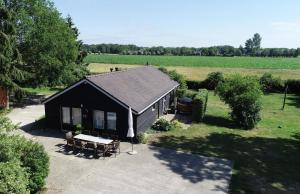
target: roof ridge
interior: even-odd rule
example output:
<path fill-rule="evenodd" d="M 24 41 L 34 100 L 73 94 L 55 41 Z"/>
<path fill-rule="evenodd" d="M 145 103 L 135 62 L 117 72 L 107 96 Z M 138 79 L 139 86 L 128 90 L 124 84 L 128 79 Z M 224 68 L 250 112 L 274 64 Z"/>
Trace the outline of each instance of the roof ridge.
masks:
<path fill-rule="evenodd" d="M 123 69 L 116 71 L 108 72 L 104 72 L 92 75 L 88 75 L 84 77 L 87 78 L 102 76 L 109 75 L 113 74 L 120 73 L 128 71 L 130 71 L 141 68 L 146 68 L 151 66 L 147 65 L 149 66 L 144 65 L 146 66 L 135 67 Z"/>

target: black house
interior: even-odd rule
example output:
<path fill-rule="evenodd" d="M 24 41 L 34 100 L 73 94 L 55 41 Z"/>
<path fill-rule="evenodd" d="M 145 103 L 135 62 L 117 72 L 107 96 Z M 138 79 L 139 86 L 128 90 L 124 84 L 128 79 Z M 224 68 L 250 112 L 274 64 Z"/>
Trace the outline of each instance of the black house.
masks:
<path fill-rule="evenodd" d="M 74 84 L 44 100 L 45 108 L 45 114 L 48 127 L 64 130 L 74 130 L 76 125 L 80 124 L 85 130 L 108 134 L 106 133 L 117 135 L 121 138 L 126 138 L 128 127 L 128 108 L 131 107 L 133 115 L 133 122 L 135 134 L 143 132 L 153 124 L 155 120 L 165 113 L 174 99 L 175 91 L 179 84 L 171 79 L 165 74 L 156 68 L 149 66 L 134 68 L 122 71 L 117 71 L 95 75 L 87 76 Z"/>

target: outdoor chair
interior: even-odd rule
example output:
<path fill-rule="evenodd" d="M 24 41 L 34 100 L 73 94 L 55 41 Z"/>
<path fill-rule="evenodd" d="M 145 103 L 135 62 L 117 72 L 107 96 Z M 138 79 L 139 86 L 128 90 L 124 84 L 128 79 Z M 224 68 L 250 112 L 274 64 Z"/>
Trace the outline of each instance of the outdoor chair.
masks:
<path fill-rule="evenodd" d="M 67 132 L 66 135 L 67 146 L 74 147 L 74 141 L 73 137 L 72 132 Z"/>
<path fill-rule="evenodd" d="M 87 142 L 85 146 L 86 149 L 91 150 L 94 152 L 94 156 L 96 156 L 97 150 L 97 144 L 93 142 Z"/>
<path fill-rule="evenodd" d="M 91 133 L 92 136 L 98 137 L 99 136 L 99 132 L 95 130 L 92 130 Z"/>
<path fill-rule="evenodd" d="M 83 130 L 82 133 L 86 135 L 90 135 L 90 131 L 88 130 Z"/>
<path fill-rule="evenodd" d="M 114 140 L 111 144 L 107 145 L 109 146 L 109 151 L 110 153 L 114 153 L 116 158 L 117 153 L 120 154 L 120 141 L 118 140 Z"/>
<path fill-rule="evenodd" d="M 102 132 L 101 137 L 105 138 L 109 138 L 109 134 L 104 132 Z"/>
<path fill-rule="evenodd" d="M 119 139 L 118 135 L 114 134 L 113 134 L 109 137 L 114 140 L 118 140 Z"/>
<path fill-rule="evenodd" d="M 107 146 L 104 144 L 97 144 L 97 149 L 96 154 L 100 153 L 104 158 L 104 160 L 107 152 L 108 152 L 109 148 L 109 146 Z"/>
<path fill-rule="evenodd" d="M 76 148 L 80 150 L 82 152 L 85 147 L 86 143 L 80 140 L 75 140 L 74 143 L 74 150 Z"/>

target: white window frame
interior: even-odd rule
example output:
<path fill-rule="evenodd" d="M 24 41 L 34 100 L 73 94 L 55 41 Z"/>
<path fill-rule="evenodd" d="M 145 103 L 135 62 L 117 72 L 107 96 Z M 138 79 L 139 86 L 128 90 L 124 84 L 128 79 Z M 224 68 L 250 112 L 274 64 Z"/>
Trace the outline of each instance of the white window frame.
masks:
<path fill-rule="evenodd" d="M 110 130 L 116 130 L 117 126 L 117 113 L 116 112 L 107 112 L 107 118 L 106 116 L 107 125 L 107 129 Z M 115 122 L 115 128 L 113 129 L 114 128 L 109 128 L 109 122 L 110 122 L 113 121 Z M 115 115 L 115 119 L 113 120 L 110 119 L 109 116 L 110 118 L 109 114 L 110 114 L 113 113 Z"/>
<path fill-rule="evenodd" d="M 62 110 L 62 123 L 65 124 L 71 124 L 71 114 L 70 107 L 62 107 L 61 112 Z M 64 114 L 68 114 L 68 118 L 65 118 L 66 115 Z"/>
<path fill-rule="evenodd" d="M 105 112 L 100 110 L 94 110 L 93 113 L 93 127 L 96 129 L 100 129 L 101 130 L 105 129 Z M 97 118 L 96 120 L 96 114 L 97 112 L 101 114 L 103 116 L 102 120 L 103 119 L 102 121 L 100 118 L 100 122 L 102 122 L 102 126 L 104 127 L 101 128 L 96 125 L 97 123 L 96 122 Z"/>
<path fill-rule="evenodd" d="M 82 125 L 82 112 L 81 108 L 72 107 L 72 124 L 75 125 Z M 79 110 L 80 111 L 80 115 L 78 116 L 79 120 L 79 122 L 75 122 L 75 118 L 76 119 L 74 115 L 75 115 L 75 111 L 76 111 Z"/>

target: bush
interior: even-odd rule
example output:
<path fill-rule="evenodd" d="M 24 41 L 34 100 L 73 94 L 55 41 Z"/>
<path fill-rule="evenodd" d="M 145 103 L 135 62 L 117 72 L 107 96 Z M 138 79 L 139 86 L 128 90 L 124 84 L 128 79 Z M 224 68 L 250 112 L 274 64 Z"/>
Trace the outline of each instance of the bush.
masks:
<path fill-rule="evenodd" d="M 187 89 L 187 87 L 186 80 L 184 76 L 176 72 L 176 70 L 173 70 L 169 71 L 165 68 L 163 67 L 161 67 L 158 69 L 164 73 L 168 74 L 172 80 L 177 81 L 179 84 L 179 88 L 182 89 Z"/>
<path fill-rule="evenodd" d="M 219 83 L 224 81 L 224 77 L 222 72 L 212 72 L 210 73 L 209 73 L 206 79 L 201 83 L 202 87 L 203 87 L 209 90 L 215 90 L 215 89 Z"/>
<path fill-rule="evenodd" d="M 12 162 L 0 162 L 0 193 L 11 194 L 20 194 L 29 193 L 28 187 L 28 175 L 26 171 L 23 167 L 21 167 L 20 163 L 15 161 L 10 161 Z"/>
<path fill-rule="evenodd" d="M 271 73 L 265 73 L 260 79 L 260 84 L 262 89 L 265 93 L 276 92 L 282 92 L 284 90 L 284 86 L 283 82 L 279 77 L 277 78 L 273 77 Z"/>
<path fill-rule="evenodd" d="M 158 120 L 153 124 L 152 129 L 158 131 L 168 131 L 173 130 L 177 128 L 181 128 L 181 126 L 179 122 L 177 121 L 172 121 L 170 122 L 166 120 L 161 118 L 161 119 Z"/>
<path fill-rule="evenodd" d="M 0 137 L 0 162 L 5 162 L 18 161 L 27 173 L 28 175 L 28 184 L 27 189 L 34 193 L 40 190 L 45 184 L 45 178 L 47 177 L 49 170 L 49 157 L 45 151 L 43 146 L 30 140 L 25 139 L 24 137 L 16 136 L 9 136 L 2 134 Z"/>
<path fill-rule="evenodd" d="M 203 85 L 201 81 L 191 80 L 186 80 L 186 82 L 188 89 L 195 90 L 197 90 L 201 88 L 202 86 L 203 88 Z"/>
<path fill-rule="evenodd" d="M 208 91 L 205 89 L 200 89 L 198 93 L 197 93 L 193 99 L 193 104 L 192 115 L 193 121 L 200 122 L 203 120 L 206 111 L 207 105 L 208 95 Z"/>
<path fill-rule="evenodd" d="M 145 144 L 148 142 L 148 138 L 146 133 L 138 133 L 137 135 L 137 139 L 138 143 Z"/>
<path fill-rule="evenodd" d="M 300 80 L 287 80 L 286 83 L 287 86 L 288 84 L 288 91 L 289 93 L 300 94 Z"/>
<path fill-rule="evenodd" d="M 243 128 L 248 129 L 254 128 L 260 120 L 261 100 L 262 92 L 259 84 L 256 78 L 247 76 L 248 77 L 243 77 L 239 75 L 235 75 L 230 78 L 226 79 L 225 81 L 218 85 L 217 90 L 216 88 L 217 93 L 224 102 L 229 105 L 232 110 L 231 115 L 232 119 L 240 126 Z"/>
<path fill-rule="evenodd" d="M 176 91 L 176 96 L 180 98 L 183 97 L 188 97 L 193 99 L 197 94 L 197 92 L 195 91 L 184 89 L 179 89 L 177 90 Z"/>

